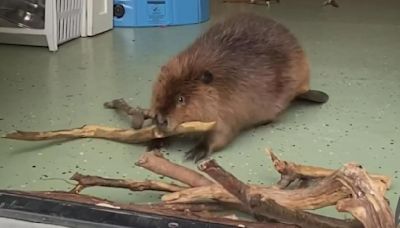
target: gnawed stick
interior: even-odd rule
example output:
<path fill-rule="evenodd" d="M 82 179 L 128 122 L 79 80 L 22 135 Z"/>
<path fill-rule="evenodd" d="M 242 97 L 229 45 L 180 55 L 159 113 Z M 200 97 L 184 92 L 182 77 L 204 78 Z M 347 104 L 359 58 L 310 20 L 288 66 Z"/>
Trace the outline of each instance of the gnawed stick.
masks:
<path fill-rule="evenodd" d="M 75 202 L 90 205 L 118 210 L 123 210 L 133 212 L 154 214 L 156 215 L 173 217 L 213 223 L 237 227 L 260 228 L 294 228 L 294 226 L 284 224 L 252 222 L 253 221 L 239 220 L 235 220 L 226 218 L 210 217 L 206 217 L 203 213 L 200 217 L 196 212 L 192 212 L 187 210 L 182 211 L 178 210 L 171 210 L 170 205 L 164 208 L 160 205 L 154 205 L 125 204 L 113 202 L 108 200 L 87 195 L 70 193 L 71 192 L 53 191 L 46 192 L 22 191 L 12 191 L 9 190 L 0 192 L 41 198 L 46 199 L 51 199 L 69 202 Z"/>
<path fill-rule="evenodd" d="M 96 125 L 85 125 L 79 128 L 51 131 L 37 132 L 17 131 L 12 133 L 6 134 L 3 138 L 20 140 L 35 141 L 58 139 L 90 138 L 99 138 L 116 141 L 127 143 L 141 143 L 149 141 L 156 138 L 163 138 L 175 135 L 204 132 L 211 130 L 215 126 L 215 122 L 189 122 L 179 125 L 173 132 L 161 132 L 154 126 L 143 128 L 139 130 L 114 128 Z"/>
<path fill-rule="evenodd" d="M 349 212 L 363 224 L 365 228 L 395 228 L 395 219 L 390 207 L 382 192 L 376 184 L 376 180 L 375 182 L 359 164 L 349 163 L 344 166 L 338 173 L 337 178 L 341 183 L 351 190 L 352 194 L 352 197 L 348 199 L 344 199 L 339 201 L 336 207 L 338 211 L 344 211 Z"/>
<path fill-rule="evenodd" d="M 243 204 L 248 207 L 251 212 L 258 217 L 260 216 L 287 224 L 299 225 L 301 227 L 314 228 L 327 227 L 325 228 L 333 227 L 331 228 L 346 227 L 360 227 L 358 223 L 350 222 L 343 220 L 327 217 L 297 210 L 289 209 L 278 204 L 273 200 L 268 198 L 261 194 L 255 194 L 251 191 L 251 187 L 245 184 L 219 166 L 215 160 L 210 159 L 203 162 L 199 165 L 199 169 L 205 172 L 239 200 Z"/>
<path fill-rule="evenodd" d="M 314 166 L 310 166 L 298 164 L 289 161 L 281 160 L 269 149 L 267 149 L 266 152 L 270 157 L 272 161 L 276 171 L 281 174 L 281 178 L 278 183 L 278 187 L 285 188 L 295 181 L 298 180 L 321 178 L 329 176 L 333 174 L 336 170 L 319 167 Z M 375 174 L 368 174 L 372 179 L 383 184 L 384 190 L 389 189 L 391 184 L 391 178 L 387 176 Z"/>
<path fill-rule="evenodd" d="M 172 183 L 171 184 L 163 182 L 151 180 L 141 181 L 136 181 L 121 179 L 114 179 L 99 177 L 100 176 L 83 175 L 79 173 L 75 173 L 70 179 L 79 182 L 71 191 L 73 193 L 80 193 L 84 189 L 90 187 L 99 186 L 106 187 L 123 188 L 128 189 L 132 191 L 140 191 L 149 190 L 169 192 L 174 192 L 182 190 L 186 188 Z"/>
<path fill-rule="evenodd" d="M 214 182 L 204 176 L 196 171 L 177 164 L 171 162 L 167 159 L 159 152 L 148 152 L 143 154 L 135 164 L 148 170 L 161 175 L 166 176 L 179 181 L 183 183 L 193 187 L 206 186 L 214 184 Z"/>

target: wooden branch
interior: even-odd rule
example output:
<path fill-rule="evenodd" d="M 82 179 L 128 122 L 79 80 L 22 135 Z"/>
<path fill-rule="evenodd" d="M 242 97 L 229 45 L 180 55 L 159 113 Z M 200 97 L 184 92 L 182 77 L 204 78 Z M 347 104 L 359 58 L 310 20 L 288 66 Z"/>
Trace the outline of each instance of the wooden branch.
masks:
<path fill-rule="evenodd" d="M 27 196 L 71 202 L 75 202 L 80 203 L 119 210 L 119 209 L 132 212 L 141 213 L 146 213 L 165 216 L 168 216 L 176 218 L 190 219 L 190 220 L 207 222 L 238 227 L 261 228 L 294 228 L 295 226 L 273 223 L 264 223 L 241 220 L 235 220 L 226 218 L 210 217 L 205 217 L 204 213 L 200 216 L 195 212 L 187 211 L 171 210 L 170 205 L 164 208 L 160 205 L 149 205 L 127 204 L 116 203 L 108 200 L 86 195 L 70 193 L 70 192 L 53 191 L 49 192 L 36 192 L 14 191 L 1 191 L 16 194 L 21 194 Z"/>
<path fill-rule="evenodd" d="M 285 188 L 295 181 L 300 179 L 303 180 L 311 179 L 320 178 L 326 177 L 332 175 L 336 170 L 319 167 L 302 165 L 287 161 L 281 160 L 268 148 L 266 151 L 270 157 L 272 161 L 276 171 L 281 174 L 281 178 L 277 185 L 281 188 Z M 391 182 L 391 178 L 387 176 L 374 174 L 369 174 L 372 179 L 381 184 L 379 184 L 383 189 L 383 191 L 390 188 Z"/>
<path fill-rule="evenodd" d="M 176 180 L 193 187 L 206 186 L 214 184 L 215 183 L 201 174 L 193 170 L 177 164 L 171 162 L 167 159 L 163 157 L 163 155 L 159 152 L 147 152 L 142 155 L 136 163 L 136 165 L 144 168 L 158 174 L 169 177 Z"/>
<path fill-rule="evenodd" d="M 314 228 L 327 227 L 325 228 L 334 227 L 336 228 L 341 227 L 360 227 L 359 224 L 338 219 L 331 218 L 302 211 L 289 209 L 278 204 L 275 201 L 265 197 L 265 195 L 259 194 L 255 194 L 250 191 L 251 187 L 245 184 L 219 166 L 215 160 L 206 160 L 199 165 L 199 169 L 205 172 L 221 185 L 244 204 L 244 205 L 248 207 L 251 212 L 258 217 L 262 216 L 263 218 L 270 219 L 287 224 L 299 225 L 301 227 Z"/>
<path fill-rule="evenodd" d="M 35 141 L 57 139 L 91 138 L 99 138 L 127 143 L 141 143 L 149 141 L 156 138 L 163 138 L 175 135 L 178 135 L 190 133 L 205 132 L 210 130 L 215 126 L 215 122 L 188 122 L 180 125 L 172 132 L 161 132 L 154 126 L 143 128 L 139 130 L 127 129 L 114 128 L 96 125 L 85 125 L 79 128 L 60 130 L 54 131 L 34 132 L 18 131 L 7 134 L 2 138 L 21 140 Z"/>
<path fill-rule="evenodd" d="M 139 182 L 130 180 L 105 178 L 97 176 L 83 175 L 79 173 L 75 173 L 70 179 L 79 182 L 70 192 L 79 194 L 83 189 L 90 187 L 97 186 L 107 187 L 122 188 L 128 189 L 132 191 L 141 191 L 148 190 L 170 192 L 174 192 L 182 190 L 186 188 L 172 183 L 171 184 L 158 181 L 150 180 L 143 181 Z"/>
<path fill-rule="evenodd" d="M 200 170 L 206 173 L 211 177 L 218 183 L 226 190 L 234 196 L 241 202 L 243 203 L 243 202 L 247 201 L 247 197 L 244 193 L 248 192 L 250 191 L 250 187 L 239 180 L 230 173 L 226 171 L 216 163 L 216 161 L 212 159 L 209 159 L 202 162 L 198 166 Z"/>
<path fill-rule="evenodd" d="M 272 187 L 267 187 L 255 185 L 249 185 L 252 194 L 259 194 L 274 201 L 283 206 L 288 208 L 302 210 L 312 210 L 334 205 L 340 200 L 349 197 L 350 193 L 342 184 L 334 179 L 334 177 L 328 177 L 321 180 L 316 184 L 307 188 L 290 190 L 283 189 L 279 189 Z M 213 185 L 209 186 L 205 186 L 194 188 L 190 188 L 177 192 L 169 193 L 162 196 L 162 201 L 170 203 L 181 203 L 202 202 L 206 202 L 210 200 L 214 200 L 222 202 L 239 203 L 237 199 L 219 185 Z"/>
<path fill-rule="evenodd" d="M 105 102 L 104 105 L 105 108 L 114 109 L 117 111 L 122 112 L 126 114 L 132 118 L 132 122 L 131 124 L 134 129 L 138 129 L 142 128 L 145 120 L 147 119 L 151 119 L 150 113 L 149 110 L 140 108 L 141 107 L 134 108 L 129 105 L 125 100 L 121 98 L 122 99 L 116 99 L 109 102 Z"/>
<path fill-rule="evenodd" d="M 348 163 L 340 171 L 337 178 L 340 182 L 351 190 L 352 194 L 352 198 L 340 200 L 336 207 L 338 211 L 344 211 L 349 212 L 363 224 L 365 228 L 395 228 L 395 219 L 390 207 L 382 192 L 376 184 L 376 180 L 375 182 L 360 165 L 353 163 Z"/>

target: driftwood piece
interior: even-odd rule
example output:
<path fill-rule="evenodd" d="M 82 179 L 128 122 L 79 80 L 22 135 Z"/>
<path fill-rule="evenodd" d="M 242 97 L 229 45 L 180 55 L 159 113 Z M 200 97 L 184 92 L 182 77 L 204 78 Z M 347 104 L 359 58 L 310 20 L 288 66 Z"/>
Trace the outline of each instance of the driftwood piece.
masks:
<path fill-rule="evenodd" d="M 204 132 L 211 130 L 215 126 L 215 122 L 188 122 L 180 125 L 172 132 L 161 132 L 154 126 L 143 128 L 139 130 L 114 128 L 96 125 L 85 125 L 79 128 L 52 131 L 36 132 L 18 131 L 7 134 L 2 138 L 21 140 L 36 141 L 56 139 L 92 138 L 99 138 L 116 141 L 127 143 L 141 143 L 149 141 L 156 138 L 163 138 L 175 135 Z"/>
<path fill-rule="evenodd" d="M 194 170 L 185 167 L 171 162 L 167 159 L 159 152 L 149 152 L 143 154 L 135 164 L 146 169 L 158 174 L 169 177 L 176 180 L 193 187 L 206 186 L 214 184 L 214 182 Z"/>
<path fill-rule="evenodd" d="M 349 212 L 363 224 L 365 228 L 395 228 L 395 221 L 394 216 L 382 192 L 376 184 L 376 183 L 359 164 L 349 163 L 344 166 L 340 171 L 337 178 L 342 184 L 351 190 L 352 194 L 351 198 L 340 200 L 336 207 L 338 211 L 344 211 Z"/>
<path fill-rule="evenodd" d="M 358 223 L 353 221 L 349 222 L 344 220 L 336 219 L 324 216 L 314 214 L 298 210 L 289 209 L 280 205 L 273 200 L 270 199 L 261 194 L 252 192 L 251 187 L 245 184 L 219 166 L 214 160 L 206 160 L 199 165 L 199 169 L 205 172 L 232 194 L 243 204 L 257 217 L 263 217 L 267 219 L 281 222 L 287 224 L 299 225 L 301 227 L 314 228 L 327 227 L 325 228 L 336 227 L 360 227 Z"/>
<path fill-rule="evenodd" d="M 99 177 L 100 176 L 83 175 L 79 173 L 75 173 L 70 179 L 78 182 L 78 184 L 70 191 L 74 193 L 80 193 L 84 189 L 89 187 L 98 186 L 106 187 L 123 188 L 128 189 L 132 191 L 140 191 L 149 190 L 169 192 L 174 192 L 182 190 L 186 188 L 172 183 L 171 184 L 163 182 L 151 180 L 141 181 L 136 181 L 120 179 L 114 179 Z"/>
<path fill-rule="evenodd" d="M 265 150 L 270 157 L 273 163 L 275 170 L 281 174 L 281 178 L 278 183 L 279 188 L 285 188 L 297 180 L 301 180 L 306 181 L 312 179 L 317 179 L 326 177 L 332 175 L 336 170 L 324 168 L 320 167 L 297 164 L 293 162 L 281 160 L 269 149 Z M 381 191 L 385 191 L 385 190 L 390 188 L 391 184 L 391 178 L 387 176 L 375 174 L 368 174 L 372 179 L 378 183 L 374 184 L 380 186 Z"/>
<path fill-rule="evenodd" d="M 199 216 L 197 212 L 193 212 L 185 209 L 182 204 L 174 209 L 183 209 L 183 211 L 177 210 L 172 210 L 170 205 L 165 205 L 165 207 L 161 204 L 152 205 L 152 204 L 141 205 L 135 204 L 126 204 L 118 203 L 92 196 L 59 191 L 42 192 L 14 191 L 2 191 L 14 194 L 21 194 L 27 196 L 58 200 L 70 202 L 74 202 L 101 207 L 113 209 L 121 209 L 130 212 L 147 213 L 164 216 L 168 216 L 176 218 L 180 218 L 226 225 L 237 227 L 260 228 L 294 228 L 294 226 L 283 224 L 258 222 L 243 220 L 238 220 L 226 218 L 222 218 L 213 216 L 207 217 L 204 213 Z"/>
<path fill-rule="evenodd" d="M 308 210 L 312 210 L 334 205 L 340 200 L 349 197 L 350 192 L 341 184 L 332 177 L 331 176 L 321 180 L 318 184 L 313 185 L 307 188 L 288 190 L 271 187 L 255 185 L 249 185 L 250 191 L 254 194 L 258 194 L 262 195 L 266 198 L 271 199 L 283 206 L 291 209 Z M 180 203 L 203 202 L 210 200 L 214 200 L 222 202 L 239 203 L 237 199 L 227 191 L 219 185 L 212 185 L 208 186 L 204 186 L 195 188 L 190 188 L 177 192 L 169 193 L 162 196 L 162 201 L 170 203 Z"/>

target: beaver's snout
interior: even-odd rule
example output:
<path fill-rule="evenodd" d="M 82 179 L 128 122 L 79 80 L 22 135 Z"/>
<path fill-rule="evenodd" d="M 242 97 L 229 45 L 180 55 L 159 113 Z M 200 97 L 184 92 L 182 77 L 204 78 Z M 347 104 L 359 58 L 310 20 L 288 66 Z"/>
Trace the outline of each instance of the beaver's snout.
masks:
<path fill-rule="evenodd" d="M 160 114 L 156 114 L 155 117 L 157 126 L 160 128 L 164 129 L 167 128 L 168 124 L 168 120 L 167 119 L 164 115 Z"/>

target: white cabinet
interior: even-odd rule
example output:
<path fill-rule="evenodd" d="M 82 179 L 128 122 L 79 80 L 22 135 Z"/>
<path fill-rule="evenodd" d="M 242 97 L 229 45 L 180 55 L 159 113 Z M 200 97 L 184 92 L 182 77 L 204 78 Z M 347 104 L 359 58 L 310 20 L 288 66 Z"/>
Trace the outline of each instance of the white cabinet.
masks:
<path fill-rule="evenodd" d="M 76 38 L 96 35 L 109 30 L 113 28 L 113 0 L 45 0 L 45 17 L 44 28 L 40 29 L 13 27 L 0 27 L 0 43 L 18 44 L 40 46 L 48 46 L 50 51 L 57 51 L 59 45 L 68 41 Z"/>
<path fill-rule="evenodd" d="M 82 5 L 84 0 L 45 0 L 45 7 L 44 28 L 40 29 L 13 27 L 0 27 L 0 42 L 3 43 L 17 44 L 41 46 L 48 46 L 50 51 L 55 51 L 58 49 L 58 45 L 79 37 L 81 35 Z"/>

